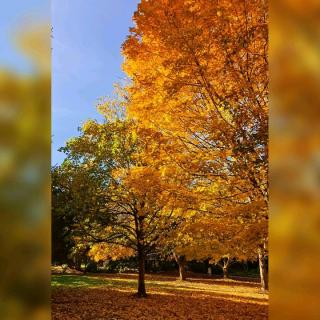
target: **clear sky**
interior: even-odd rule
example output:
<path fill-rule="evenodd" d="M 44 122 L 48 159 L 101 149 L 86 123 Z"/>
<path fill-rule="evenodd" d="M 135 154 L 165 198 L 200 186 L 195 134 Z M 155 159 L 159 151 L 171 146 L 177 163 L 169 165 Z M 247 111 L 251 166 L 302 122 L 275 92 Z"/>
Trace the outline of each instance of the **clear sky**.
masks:
<path fill-rule="evenodd" d="M 87 118 L 99 119 L 100 115 L 96 111 L 96 104 L 99 98 L 113 94 L 113 83 L 125 78 L 121 70 L 122 59 L 121 52 L 121 45 L 127 36 L 132 25 L 132 16 L 140 0 L 52 0 L 51 19 L 53 27 L 52 52 L 52 165 L 59 164 L 64 160 L 64 154 L 57 151 L 58 148 L 64 145 L 66 140 L 78 134 L 77 129 Z"/>

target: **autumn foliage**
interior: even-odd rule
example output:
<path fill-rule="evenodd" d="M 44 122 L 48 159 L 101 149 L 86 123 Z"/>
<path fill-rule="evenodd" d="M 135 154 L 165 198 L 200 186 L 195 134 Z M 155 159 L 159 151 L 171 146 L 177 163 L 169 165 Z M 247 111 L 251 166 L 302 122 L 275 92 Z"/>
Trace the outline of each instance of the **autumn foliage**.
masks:
<path fill-rule="evenodd" d="M 133 17 L 135 24 L 122 48 L 124 59 L 123 68 L 128 77 L 128 83 L 117 87 L 115 99 L 102 100 L 98 107 L 106 120 L 102 123 L 91 120 L 85 123 L 78 137 L 71 139 L 63 149 L 68 156 L 62 166 L 95 178 L 87 181 L 94 189 L 86 209 L 77 211 L 73 227 L 80 241 L 90 244 L 89 256 L 96 260 L 117 259 L 127 256 L 137 256 L 139 272 L 138 295 L 147 295 L 144 280 L 146 255 L 154 251 L 171 256 L 179 263 L 181 280 L 185 279 L 183 269 L 187 261 L 196 260 L 221 265 L 226 277 L 229 265 L 233 262 L 259 259 L 263 289 L 267 289 L 266 263 L 268 235 L 268 59 L 267 1 L 261 0 L 248 1 L 244 0 L 142 0 Z"/>

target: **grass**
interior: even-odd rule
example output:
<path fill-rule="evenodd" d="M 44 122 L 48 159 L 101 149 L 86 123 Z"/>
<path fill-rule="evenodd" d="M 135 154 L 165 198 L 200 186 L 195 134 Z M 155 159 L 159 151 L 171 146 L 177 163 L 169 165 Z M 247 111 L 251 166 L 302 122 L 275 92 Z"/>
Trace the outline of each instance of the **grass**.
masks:
<path fill-rule="evenodd" d="M 87 287 L 112 286 L 114 282 L 110 279 L 105 279 L 101 277 L 84 276 L 74 275 L 53 275 L 51 279 L 51 283 L 52 287 L 56 287 L 63 286 L 72 288 Z"/>

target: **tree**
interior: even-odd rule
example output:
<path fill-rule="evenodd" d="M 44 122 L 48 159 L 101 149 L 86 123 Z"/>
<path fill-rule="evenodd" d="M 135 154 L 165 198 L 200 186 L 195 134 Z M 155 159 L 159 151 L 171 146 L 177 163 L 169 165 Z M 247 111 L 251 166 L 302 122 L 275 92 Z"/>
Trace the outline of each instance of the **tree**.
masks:
<path fill-rule="evenodd" d="M 220 234 L 214 246 L 208 256 L 209 260 L 209 263 L 214 263 L 222 269 L 224 278 L 229 278 L 229 268 L 233 263 L 238 262 L 246 262 L 249 260 L 255 260 L 256 256 L 255 251 L 248 250 L 248 247 L 244 237 L 242 237 L 240 228 L 242 227 L 240 226 L 237 227 L 239 228 L 233 227 L 229 233 L 225 232 L 225 228 Z"/>
<path fill-rule="evenodd" d="M 166 233 L 177 226 L 182 212 L 181 208 L 192 201 L 192 192 L 183 186 L 181 181 L 182 177 L 170 171 L 164 160 L 160 158 L 156 162 L 155 153 L 161 153 L 163 141 L 161 133 L 156 131 L 137 126 L 135 122 L 117 117 L 111 120 L 106 117 L 106 121 L 101 124 L 92 120 L 85 122 L 79 137 L 71 139 L 63 149 L 67 155 L 66 162 L 77 163 L 88 170 L 97 172 L 99 167 L 102 171 L 102 181 L 95 191 L 95 197 L 100 197 L 105 201 L 93 206 L 98 209 L 92 212 L 91 208 L 82 208 L 82 213 L 79 217 L 79 230 L 89 238 L 94 243 L 102 243 L 108 250 L 111 244 L 115 253 L 122 247 L 129 248 L 126 252 L 131 254 L 132 250 L 137 254 L 139 271 L 138 296 L 145 296 L 146 292 L 144 280 L 146 254 L 153 250 L 160 238 L 164 237 Z"/>
<path fill-rule="evenodd" d="M 100 168 L 89 168 L 83 165 L 77 158 L 65 160 L 60 166 L 53 167 L 51 171 L 52 183 L 52 261 L 56 262 L 72 264 L 74 268 L 81 269 L 81 262 L 86 262 L 90 243 L 83 233 L 79 233 L 79 226 L 81 226 L 87 221 L 92 221 L 93 217 L 96 219 L 100 209 L 105 200 L 104 196 L 96 194 L 96 191 L 103 186 L 104 180 L 104 171 Z"/>
<path fill-rule="evenodd" d="M 123 51 L 125 58 L 124 69 L 132 82 L 127 86 L 131 97 L 129 105 L 129 115 L 175 139 L 175 148 L 178 152 L 172 154 L 173 161 L 184 170 L 194 177 L 194 183 L 203 188 L 205 211 L 214 215 L 227 216 L 232 215 L 247 225 L 257 224 L 256 241 L 262 241 L 267 248 L 268 196 L 268 74 L 267 48 L 268 42 L 267 17 L 267 2 L 263 0 L 248 1 L 162 0 L 142 0 L 134 17 L 135 25 L 123 46 Z"/>
<path fill-rule="evenodd" d="M 186 280 L 185 269 L 185 268 L 187 261 L 186 256 L 183 254 L 178 255 L 174 250 L 173 252 L 173 256 L 178 265 L 179 269 L 179 278 L 181 281 Z"/>
<path fill-rule="evenodd" d="M 247 244 L 247 249 L 254 253 L 256 258 L 258 258 L 260 275 L 261 283 L 261 288 L 263 291 L 268 290 L 268 272 L 267 274 L 268 266 L 267 267 L 268 255 L 267 241 L 268 237 L 268 229 L 264 220 L 259 223 L 252 223 L 247 226 L 242 232 L 242 236 L 246 238 Z"/>

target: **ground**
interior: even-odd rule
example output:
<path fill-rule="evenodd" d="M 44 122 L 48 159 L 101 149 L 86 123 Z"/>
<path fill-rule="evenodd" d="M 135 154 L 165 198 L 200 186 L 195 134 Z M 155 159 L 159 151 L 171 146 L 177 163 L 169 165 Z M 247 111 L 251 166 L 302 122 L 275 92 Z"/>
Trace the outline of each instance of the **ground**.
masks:
<path fill-rule="evenodd" d="M 214 279 L 190 278 L 186 281 L 178 281 L 176 277 L 165 275 L 146 275 L 147 298 L 138 298 L 134 296 L 137 284 L 137 274 L 92 274 L 90 275 L 52 275 L 52 319 L 62 320 L 75 319 L 90 319 L 98 320 L 102 319 L 115 320 L 133 319 L 146 320 L 168 319 L 199 320 L 239 320 L 246 319 L 259 320 L 268 318 L 268 294 L 260 292 L 259 283 L 246 281 Z"/>

